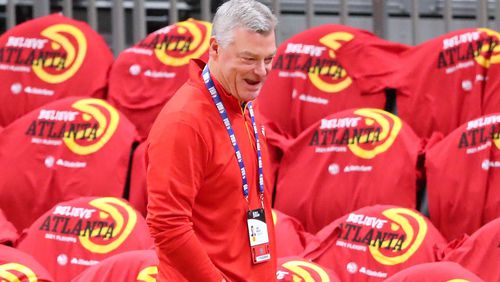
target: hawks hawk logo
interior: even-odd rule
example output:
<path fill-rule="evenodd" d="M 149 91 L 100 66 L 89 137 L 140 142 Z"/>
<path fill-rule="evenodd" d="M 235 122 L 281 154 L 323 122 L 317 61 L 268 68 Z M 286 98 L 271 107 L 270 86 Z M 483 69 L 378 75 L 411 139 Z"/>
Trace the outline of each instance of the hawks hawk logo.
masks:
<path fill-rule="evenodd" d="M 98 198 L 90 201 L 89 204 L 98 210 L 97 214 L 99 219 L 109 221 L 109 217 L 113 223 L 105 227 L 108 230 L 104 233 L 110 233 L 111 237 L 100 236 L 101 231 L 97 230 L 93 230 L 89 236 L 80 236 L 79 240 L 82 246 L 91 252 L 103 254 L 108 253 L 116 249 L 129 237 L 137 223 L 137 215 L 133 208 L 123 201 L 119 199 L 110 197 Z"/>
<path fill-rule="evenodd" d="M 360 109 L 353 112 L 362 117 L 363 123 L 367 126 L 372 126 L 376 128 L 372 134 L 377 134 L 376 142 L 364 144 L 361 142 L 350 141 L 348 146 L 352 153 L 361 158 L 367 159 L 371 159 L 378 155 L 387 151 L 391 147 L 398 135 L 402 127 L 402 123 L 399 118 L 389 113 L 379 109 Z M 368 133 L 366 133 L 358 138 L 369 138 Z"/>
<path fill-rule="evenodd" d="M 500 33 L 490 29 L 484 28 L 479 28 L 478 31 L 485 33 L 493 39 L 485 42 L 479 50 L 478 49 L 479 55 L 474 59 L 478 64 L 486 68 L 490 68 L 491 64 L 496 64 L 500 63 Z"/>
<path fill-rule="evenodd" d="M 91 99 L 83 99 L 75 102 L 72 106 L 75 109 L 81 111 L 81 115 L 80 115 L 84 122 L 85 122 L 91 125 L 75 131 L 75 134 L 68 134 L 64 135 L 63 141 L 70 150 L 76 154 L 81 155 L 86 155 L 94 153 L 98 151 L 109 141 L 116 131 L 119 124 L 120 118 L 119 114 L 116 109 L 103 100 L 89 98 Z M 85 138 L 75 138 L 75 136 L 82 136 Z"/>
<path fill-rule="evenodd" d="M 314 282 L 331 282 L 330 277 L 326 271 L 316 264 L 305 261 L 297 260 L 292 260 L 282 263 L 282 267 L 290 271 L 293 281 Z"/>
<path fill-rule="evenodd" d="M 157 34 L 154 40 L 158 41 L 155 45 L 154 53 L 159 61 L 168 66 L 176 67 L 185 65 L 189 63 L 190 59 L 200 57 L 208 50 L 211 31 L 211 23 L 200 21 L 189 21 L 180 22 L 176 24 L 168 29 L 168 34 L 163 35 Z"/>
<path fill-rule="evenodd" d="M 32 68 L 35 74 L 42 80 L 48 83 L 55 84 L 61 83 L 72 77 L 80 68 L 83 63 L 87 53 L 87 40 L 83 32 L 75 26 L 67 24 L 57 24 L 48 27 L 41 31 L 41 35 L 49 40 L 47 46 L 48 44 L 50 50 L 43 50 L 46 52 L 57 52 L 60 56 L 46 57 L 39 57 L 33 64 Z M 59 66 L 56 68 L 48 66 Z"/>
<path fill-rule="evenodd" d="M 36 275 L 30 268 L 21 264 L 15 263 L 8 263 L 6 264 L 0 265 L 0 281 L 10 282 L 27 281 L 38 281 L 38 277 Z"/>
<path fill-rule="evenodd" d="M 388 222 L 392 231 L 405 235 L 400 238 L 404 238 L 398 251 L 396 252 L 387 247 L 392 240 L 384 240 L 380 242 L 371 242 L 369 245 L 369 250 L 375 260 L 384 265 L 394 265 L 404 263 L 418 251 L 426 236 L 428 228 L 427 223 L 421 215 L 411 210 L 403 208 L 389 208 L 381 213 L 389 220 Z"/>
<path fill-rule="evenodd" d="M 341 66 L 337 64 L 333 66 L 327 66 L 321 67 L 319 71 L 309 72 L 308 76 L 313 85 L 323 92 L 330 93 L 337 93 L 347 88 L 352 84 L 352 80 Z M 335 59 L 336 57 L 335 51 L 341 48 L 343 43 L 351 41 L 354 37 L 351 33 L 343 32 L 335 32 L 324 36 L 318 40 L 320 43 L 328 48 L 328 55 L 331 59 Z"/>

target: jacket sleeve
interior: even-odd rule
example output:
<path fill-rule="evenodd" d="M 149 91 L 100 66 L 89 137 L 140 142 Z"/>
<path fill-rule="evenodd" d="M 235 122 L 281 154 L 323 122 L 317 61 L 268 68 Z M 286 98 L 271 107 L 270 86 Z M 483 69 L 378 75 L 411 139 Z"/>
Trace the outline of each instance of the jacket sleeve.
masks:
<path fill-rule="evenodd" d="M 189 281 L 221 281 L 223 277 L 221 273 L 214 265 L 193 231 L 192 214 L 192 209 L 203 178 L 203 172 L 209 159 L 207 145 L 199 133 L 192 126 L 189 122 L 180 120 L 174 116 L 167 121 L 160 120 L 150 134 L 147 155 L 148 162 L 147 175 L 148 196 L 147 221 L 151 233 L 154 238 L 160 261 L 159 268 L 160 274 L 162 267 L 168 268 L 167 264 L 175 268 Z"/>

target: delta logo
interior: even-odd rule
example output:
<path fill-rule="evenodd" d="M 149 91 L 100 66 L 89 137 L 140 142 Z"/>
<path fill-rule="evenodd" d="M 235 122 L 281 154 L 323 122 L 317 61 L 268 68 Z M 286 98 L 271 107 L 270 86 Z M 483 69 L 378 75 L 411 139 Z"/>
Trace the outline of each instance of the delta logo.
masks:
<path fill-rule="evenodd" d="M 327 271 L 318 265 L 314 263 L 302 260 L 289 260 L 281 264 L 281 270 L 277 270 L 277 280 L 285 280 L 286 277 L 291 277 L 291 281 L 316 282 L 328 282 L 332 281 Z M 286 279 L 287 282 L 290 279 Z"/>
<path fill-rule="evenodd" d="M 63 142 L 69 150 L 78 155 L 87 155 L 92 154 L 98 151 L 112 138 L 118 127 L 120 120 L 120 116 L 117 110 L 105 101 L 93 98 L 87 98 L 78 100 L 72 103 L 68 110 L 64 110 L 45 108 L 40 109 L 38 115 L 37 119 L 31 122 L 25 132 L 25 135 L 31 138 L 31 142 L 36 144 L 53 145 L 61 145 Z"/>
<path fill-rule="evenodd" d="M 38 229 L 45 233 L 45 239 L 79 244 L 91 253 L 101 254 L 105 254 L 113 251 L 120 247 L 129 237 L 136 225 L 137 221 L 137 215 L 134 209 L 124 201 L 117 198 L 109 197 L 91 199 L 88 203 L 79 206 L 69 205 L 58 205 L 52 211 L 41 223 Z"/>
<path fill-rule="evenodd" d="M 0 281 L 5 282 L 32 281 L 38 281 L 37 275 L 28 267 L 24 265 L 17 263 L 7 263 L 0 265 Z"/>
<path fill-rule="evenodd" d="M 138 44 L 137 47 L 153 50 L 155 57 L 162 63 L 167 66 L 176 67 L 187 65 L 192 58 L 198 58 L 203 56 L 207 52 L 212 28 L 211 23 L 190 19 L 161 29 L 153 33 Z"/>
<path fill-rule="evenodd" d="M 404 208 L 389 208 L 382 211 L 380 215 L 374 216 L 351 213 L 339 227 L 340 232 L 336 244 L 337 246 L 352 249 L 358 251 L 369 252 L 375 261 L 382 265 L 391 266 L 403 263 L 412 257 L 419 249 L 423 243 L 427 234 L 428 226 L 423 216 L 414 211 Z"/>
<path fill-rule="evenodd" d="M 320 123 L 319 127 L 314 131 L 309 142 L 309 146 L 315 146 L 315 153 L 342 152 L 350 151 L 355 155 L 364 159 L 372 159 L 388 150 L 394 143 L 402 127 L 402 122 L 397 116 L 379 109 L 367 108 L 353 110 L 351 116 L 323 118 Z"/>
<path fill-rule="evenodd" d="M 83 32 L 78 28 L 70 24 L 55 24 L 47 27 L 42 30 L 39 38 L 29 38 L 21 36 L 9 36 L 4 47 L 0 49 L 0 63 L 30 67 L 35 75 L 44 82 L 51 84 L 58 84 L 64 82 L 74 76 L 84 62 L 87 52 L 87 39 Z"/>

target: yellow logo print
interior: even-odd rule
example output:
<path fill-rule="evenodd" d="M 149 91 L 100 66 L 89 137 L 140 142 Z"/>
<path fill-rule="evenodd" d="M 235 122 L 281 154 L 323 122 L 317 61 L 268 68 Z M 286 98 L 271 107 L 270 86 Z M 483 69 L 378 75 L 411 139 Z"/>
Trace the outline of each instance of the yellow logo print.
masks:
<path fill-rule="evenodd" d="M 498 45 L 493 46 L 493 49 L 491 50 L 492 47 L 486 42 L 484 43 L 479 51 L 482 55 L 478 55 L 475 59 L 478 64 L 486 68 L 489 68 L 491 64 L 496 64 L 500 63 L 500 33 L 497 32 L 493 30 L 485 28 L 478 28 L 478 31 L 481 31 L 494 38 L 497 41 L 493 41 Z M 483 55 L 492 52 L 491 56 L 489 59 Z"/>
<path fill-rule="evenodd" d="M 381 213 L 391 221 L 391 229 L 394 231 L 398 231 L 402 230 L 406 236 L 400 252 L 397 252 L 398 255 L 393 255 L 392 250 L 385 254 L 380 250 L 391 242 L 388 240 L 382 242 L 382 248 L 378 248 L 373 241 L 369 246 L 370 252 L 375 260 L 384 265 L 388 265 L 390 266 L 406 262 L 421 246 L 427 233 L 427 224 L 422 216 L 411 210 L 403 208 L 390 208 Z M 414 228 L 415 223 L 417 228 Z"/>
<path fill-rule="evenodd" d="M 29 268 L 23 265 L 16 263 L 8 263 L 6 264 L 0 265 L 0 281 L 4 282 L 16 282 L 23 281 L 36 282 L 39 280 L 38 279 L 35 273 Z M 11 272 L 15 271 L 23 274 L 23 276 L 19 276 Z M 23 277 L 24 276 L 27 280 L 24 279 L 20 280 L 19 277 Z"/>
<path fill-rule="evenodd" d="M 398 135 L 402 127 L 402 123 L 399 118 L 389 113 L 379 109 L 371 109 L 365 108 L 354 111 L 355 114 L 365 117 L 364 121 L 366 125 L 370 126 L 376 123 L 381 126 L 376 139 L 381 140 L 369 145 L 361 144 L 351 139 L 348 146 L 352 153 L 361 158 L 367 159 L 371 159 L 381 153 L 385 152 L 391 147 Z M 360 136 L 361 139 L 373 140 L 372 136 L 366 136 L 372 134 L 376 134 L 374 131 Z M 368 146 L 371 148 L 366 148 Z"/>
<path fill-rule="evenodd" d="M 72 77 L 80 68 L 85 58 L 87 51 L 87 41 L 83 32 L 74 26 L 67 24 L 57 24 L 46 28 L 41 33 L 41 35 L 51 40 L 51 46 L 54 51 L 61 51 L 61 47 L 66 53 L 66 58 L 60 57 L 48 58 L 44 61 L 40 60 L 32 66 L 34 73 L 43 81 L 54 84 L 61 83 Z M 50 72 L 44 67 L 50 65 L 62 66 L 61 71 L 55 70 Z M 64 33 L 72 36 L 77 44 L 76 48 Z"/>
<path fill-rule="evenodd" d="M 145 268 L 138 274 L 137 279 L 138 281 L 151 282 L 155 282 L 158 280 L 153 276 L 156 276 L 158 273 L 158 268 L 155 266 L 150 266 Z"/>
<path fill-rule="evenodd" d="M 155 54 L 159 61 L 166 65 L 176 67 L 188 64 L 190 59 L 200 57 L 208 50 L 211 31 L 212 27 L 210 23 L 202 21 L 196 21 L 201 24 L 207 29 L 204 37 L 202 32 L 195 22 L 191 21 L 184 21 L 176 24 L 175 27 L 180 35 L 190 33 L 193 38 L 193 42 L 183 41 L 179 42 L 176 44 L 172 44 L 162 43 L 159 48 L 154 49 Z M 182 50 L 177 52 L 182 56 L 172 56 L 172 52 L 176 50 Z M 189 51 L 184 51 L 185 49 L 189 49 Z"/>
<path fill-rule="evenodd" d="M 273 208 L 272 212 L 272 216 L 273 224 L 276 225 L 277 223 L 277 214 Z"/>
<path fill-rule="evenodd" d="M 337 93 L 349 87 L 352 83 L 352 79 L 348 76 L 346 71 L 341 66 L 337 65 L 332 67 L 328 66 L 322 67 L 319 71 L 309 72 L 308 76 L 311 82 L 320 90 L 327 93 Z M 345 32 L 336 32 L 323 36 L 319 41 L 319 42 L 329 48 L 328 53 L 333 60 L 336 56 L 335 51 L 339 49 L 342 45 L 342 42 L 347 42 L 353 39 L 355 35 Z"/>
<path fill-rule="evenodd" d="M 298 261 L 292 260 L 282 264 L 283 267 L 293 272 L 292 277 L 294 282 L 298 282 L 302 281 L 307 282 L 312 282 L 319 281 L 312 277 L 310 270 L 314 271 L 319 277 L 321 282 L 330 282 L 329 276 L 325 270 L 318 266 L 314 264 L 304 261 Z"/>
<path fill-rule="evenodd" d="M 111 217 L 115 224 L 113 229 L 111 238 L 105 239 L 99 236 L 100 230 L 95 230 L 89 237 L 78 237 L 82 246 L 91 252 L 102 254 L 108 253 L 118 248 L 129 236 L 135 227 L 137 220 L 136 212 L 126 203 L 120 199 L 108 197 L 91 200 L 89 204 L 99 210 L 99 216 L 102 220 Z M 111 227 L 108 226 L 102 229 L 108 229 L 103 232 L 107 233 Z"/>
<path fill-rule="evenodd" d="M 95 133 L 91 137 L 81 140 L 73 138 L 68 133 L 63 140 L 67 147 L 76 154 L 81 155 L 86 155 L 94 153 L 101 149 L 110 139 L 117 129 L 120 119 L 119 114 L 116 109 L 115 109 L 105 101 L 98 99 L 89 98 L 80 100 L 74 103 L 72 107 L 82 112 L 82 118 L 86 121 L 91 121 L 93 118 L 97 123 L 98 127 Z M 85 130 L 81 129 L 76 135 L 85 136 Z M 104 109 L 107 112 L 108 116 L 105 115 L 100 108 Z M 95 138 L 95 140 L 89 140 Z"/>

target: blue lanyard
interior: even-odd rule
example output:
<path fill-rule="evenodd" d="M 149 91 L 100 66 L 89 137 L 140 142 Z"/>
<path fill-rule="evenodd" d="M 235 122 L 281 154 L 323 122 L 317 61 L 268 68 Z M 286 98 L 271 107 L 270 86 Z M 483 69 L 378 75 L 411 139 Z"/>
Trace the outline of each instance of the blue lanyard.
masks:
<path fill-rule="evenodd" d="M 240 169 L 243 186 L 243 195 L 248 202 L 248 197 L 249 191 L 246 170 L 243 162 L 242 155 L 240 150 L 226 110 L 216 89 L 213 81 L 210 76 L 208 65 L 206 65 L 203 70 L 202 76 L 206 86 L 209 91 L 222 119 L 227 131 L 234 149 L 235 153 Z M 261 148 L 259 140 L 257 127 L 251 102 L 248 102 L 247 106 L 248 108 L 253 128 L 256 143 L 258 163 L 259 185 L 259 190 L 262 204 L 264 193 L 264 187 L 263 166 L 261 152 Z"/>

